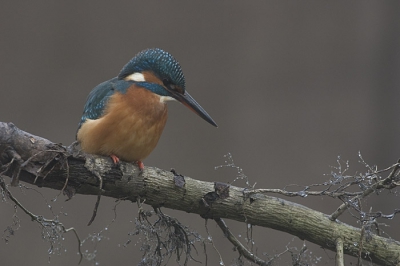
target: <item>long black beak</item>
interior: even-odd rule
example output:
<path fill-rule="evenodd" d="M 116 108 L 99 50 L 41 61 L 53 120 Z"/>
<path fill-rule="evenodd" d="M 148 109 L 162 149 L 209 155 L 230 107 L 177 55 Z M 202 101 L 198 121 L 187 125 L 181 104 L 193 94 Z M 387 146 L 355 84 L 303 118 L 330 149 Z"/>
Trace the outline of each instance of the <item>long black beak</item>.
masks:
<path fill-rule="evenodd" d="M 211 117 L 192 97 L 186 90 L 184 94 L 181 94 L 175 91 L 170 91 L 175 99 L 177 100 L 186 106 L 206 121 L 212 125 L 216 127 L 218 127 L 214 120 Z"/>

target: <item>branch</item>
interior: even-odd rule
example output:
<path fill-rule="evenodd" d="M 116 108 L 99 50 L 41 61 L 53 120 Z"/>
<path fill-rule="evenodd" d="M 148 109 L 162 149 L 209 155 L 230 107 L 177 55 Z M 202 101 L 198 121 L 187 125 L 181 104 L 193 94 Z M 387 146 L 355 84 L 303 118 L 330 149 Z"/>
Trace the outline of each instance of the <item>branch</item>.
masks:
<path fill-rule="evenodd" d="M 0 123 L 0 167 L 5 175 L 15 179 L 15 171 L 19 168 L 19 180 L 41 187 L 45 187 L 62 190 L 68 181 L 64 193 L 71 196 L 75 193 L 97 196 L 99 191 L 99 180 L 93 172 L 99 173 L 103 179 L 102 196 L 128 200 L 135 202 L 138 198 L 145 199 L 145 203 L 156 208 L 164 207 L 198 214 L 207 219 L 226 218 L 254 225 L 271 228 L 286 232 L 330 250 L 336 251 L 337 239 L 343 239 L 343 253 L 358 257 L 360 252 L 358 243 L 363 239 L 363 244 L 361 252 L 363 258 L 382 265 L 397 265 L 400 261 L 400 242 L 372 234 L 363 238 L 361 230 L 336 220 L 332 221 L 328 215 L 289 201 L 259 193 L 250 193 L 243 188 L 228 185 L 221 183 L 205 182 L 153 167 L 146 167 L 142 173 L 134 164 L 122 162 L 119 166 L 115 167 L 109 158 L 98 156 L 82 154 L 72 146 L 66 147 L 53 143 L 48 140 L 35 136 L 20 130 L 11 123 Z"/>

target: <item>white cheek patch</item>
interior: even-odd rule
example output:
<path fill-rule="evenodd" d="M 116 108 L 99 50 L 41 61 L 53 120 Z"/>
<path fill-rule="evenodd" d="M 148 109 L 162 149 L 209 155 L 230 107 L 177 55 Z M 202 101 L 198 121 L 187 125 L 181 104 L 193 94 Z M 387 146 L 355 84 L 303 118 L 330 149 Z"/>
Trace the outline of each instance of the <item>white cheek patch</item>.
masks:
<path fill-rule="evenodd" d="M 176 99 L 172 97 L 168 96 L 160 96 L 160 102 L 175 101 L 176 101 Z"/>
<path fill-rule="evenodd" d="M 125 76 L 125 80 L 130 80 L 138 82 L 144 82 L 146 81 L 144 75 L 142 73 L 136 72 L 132 74 L 126 77 Z"/>

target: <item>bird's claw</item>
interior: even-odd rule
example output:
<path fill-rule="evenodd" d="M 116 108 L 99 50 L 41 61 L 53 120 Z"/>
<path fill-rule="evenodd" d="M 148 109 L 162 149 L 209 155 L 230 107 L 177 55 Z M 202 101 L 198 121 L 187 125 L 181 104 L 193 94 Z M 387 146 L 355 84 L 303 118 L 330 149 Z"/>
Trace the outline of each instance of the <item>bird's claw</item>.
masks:
<path fill-rule="evenodd" d="M 111 156 L 110 154 L 111 159 L 112 159 L 114 164 L 116 165 L 119 164 L 120 160 L 117 156 L 112 154 Z"/>
<path fill-rule="evenodd" d="M 143 172 L 144 168 L 144 165 L 142 161 L 138 161 L 136 162 L 141 172 Z"/>

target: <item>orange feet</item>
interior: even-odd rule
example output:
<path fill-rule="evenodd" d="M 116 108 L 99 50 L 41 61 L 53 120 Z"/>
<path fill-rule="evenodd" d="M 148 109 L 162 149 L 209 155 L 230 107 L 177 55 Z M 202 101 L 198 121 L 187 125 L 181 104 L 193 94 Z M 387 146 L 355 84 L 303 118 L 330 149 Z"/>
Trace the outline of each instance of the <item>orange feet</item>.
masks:
<path fill-rule="evenodd" d="M 113 154 L 111 155 L 110 156 L 116 166 L 118 164 L 120 160 L 116 155 Z"/>
<path fill-rule="evenodd" d="M 119 157 L 115 156 L 117 155 L 112 154 L 111 156 L 110 154 L 111 159 L 112 159 L 114 164 L 116 165 L 119 164 L 120 160 Z M 136 161 L 136 163 L 138 166 L 141 172 L 142 171 L 144 170 L 144 165 L 142 161 Z"/>
<path fill-rule="evenodd" d="M 144 170 L 144 165 L 142 161 L 138 161 L 136 162 L 141 172 L 142 171 Z"/>

